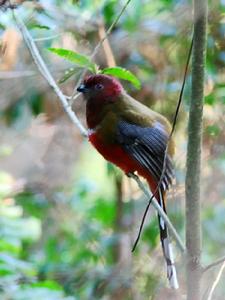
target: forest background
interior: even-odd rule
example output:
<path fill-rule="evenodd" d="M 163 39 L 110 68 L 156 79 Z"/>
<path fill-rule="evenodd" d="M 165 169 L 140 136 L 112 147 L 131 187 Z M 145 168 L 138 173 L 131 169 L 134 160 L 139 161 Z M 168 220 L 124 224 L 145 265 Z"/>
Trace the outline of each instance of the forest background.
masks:
<path fill-rule="evenodd" d="M 80 134 L 63 110 L 56 96 L 39 73 L 26 47 L 10 10 L 0 10 L 0 45 L 1 49 L 0 72 L 0 105 L 1 117 L 0 128 L 0 274 L 1 280 L 0 295 L 2 299 L 22 300 L 27 299 L 165 299 L 181 299 L 185 292 L 185 271 L 184 259 L 174 244 L 179 278 L 181 288 L 176 293 L 167 288 L 165 269 L 159 242 L 157 219 L 152 208 L 149 213 L 141 240 L 135 252 L 131 252 L 147 201 L 135 183 L 121 174 L 118 170 L 107 164 Z M 102 69 L 115 64 L 131 71 L 141 81 L 141 89 L 137 89 L 127 81 L 122 82 L 129 93 L 143 103 L 165 115 L 172 121 L 181 87 L 186 60 L 191 41 L 193 24 L 191 3 L 187 1 L 146 1 L 132 0 L 107 39 L 109 44 L 99 49 L 95 60 Z M 225 88 L 225 1 L 210 1 L 209 12 L 205 90 L 203 149 L 202 160 L 202 213 L 203 243 L 202 260 L 205 265 L 224 254 L 225 240 L 225 185 L 225 124 L 224 120 Z M 66 48 L 90 57 L 93 50 L 122 9 L 126 1 L 62 1 L 26 1 L 15 11 L 25 23 L 55 79 L 61 81 L 60 86 L 65 95 L 71 95 L 83 71 L 80 67 L 51 53 L 48 48 Z M 176 142 L 176 153 L 174 161 L 176 172 L 176 181 L 168 197 L 168 215 L 184 241 L 185 220 L 184 203 L 185 198 L 184 187 L 187 135 L 187 124 L 190 96 L 190 77 L 188 77 L 174 137 Z M 206 296 L 219 270 L 219 265 L 203 274 L 203 291 Z M 85 104 L 80 96 L 72 105 L 82 123 L 85 124 Z M 222 279 L 215 290 L 214 299 L 224 299 L 225 287 Z"/>

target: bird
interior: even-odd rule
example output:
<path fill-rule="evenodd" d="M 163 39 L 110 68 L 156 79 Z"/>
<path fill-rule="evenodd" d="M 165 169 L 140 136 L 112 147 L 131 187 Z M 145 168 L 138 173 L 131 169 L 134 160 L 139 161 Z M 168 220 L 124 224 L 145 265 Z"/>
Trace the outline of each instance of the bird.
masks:
<path fill-rule="evenodd" d="M 174 176 L 174 170 L 172 160 L 175 150 L 175 144 L 173 139 L 169 138 L 171 130 L 171 126 L 168 120 L 162 115 L 146 106 L 129 95 L 123 87 L 120 81 L 116 78 L 112 76 L 104 74 L 87 75 L 77 89 L 78 92 L 82 93 L 86 104 L 86 120 L 88 128 L 88 138 L 90 142 L 105 159 L 118 167 L 128 175 L 137 173 L 140 176 L 147 180 L 151 192 L 154 194 L 159 184 L 158 190 L 155 196 L 162 209 L 166 212 L 166 194 L 172 183 Z M 170 287 L 176 289 L 179 287 L 172 249 L 166 224 L 158 213 L 159 228 L 161 244 L 164 258 L 166 263 L 167 275 Z"/>

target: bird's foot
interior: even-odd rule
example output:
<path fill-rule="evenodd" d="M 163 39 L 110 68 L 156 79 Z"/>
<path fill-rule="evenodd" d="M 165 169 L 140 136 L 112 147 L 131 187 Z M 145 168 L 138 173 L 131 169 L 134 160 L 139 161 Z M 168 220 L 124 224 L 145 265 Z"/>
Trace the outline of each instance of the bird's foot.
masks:
<path fill-rule="evenodd" d="M 131 178 L 138 179 L 138 176 L 133 172 L 129 172 L 125 174 L 127 175 L 127 177 Z"/>

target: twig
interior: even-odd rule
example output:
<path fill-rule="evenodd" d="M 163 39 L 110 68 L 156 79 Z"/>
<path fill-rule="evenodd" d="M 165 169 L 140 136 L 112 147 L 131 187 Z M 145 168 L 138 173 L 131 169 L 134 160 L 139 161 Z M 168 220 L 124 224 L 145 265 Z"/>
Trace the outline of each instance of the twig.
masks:
<path fill-rule="evenodd" d="M 37 72 L 28 70 L 26 72 L 26 70 L 24 71 L 0 71 L 0 79 L 11 79 L 24 77 L 28 77 L 33 76 L 37 74 Z"/>
<path fill-rule="evenodd" d="M 115 27 L 119 20 L 122 15 L 131 1 L 132 0 L 127 0 L 127 2 L 125 4 L 122 8 L 120 12 L 111 25 L 106 32 L 105 35 L 100 41 L 95 48 L 91 56 L 91 59 L 95 59 L 94 58 L 98 52 L 99 48 L 101 47 L 103 43 L 107 38 L 111 32 L 114 27 Z"/>
<path fill-rule="evenodd" d="M 212 300 L 213 293 L 215 289 L 218 284 L 221 277 L 224 269 L 225 267 L 225 263 L 224 261 L 219 271 L 215 280 L 216 281 L 214 281 L 209 293 L 207 300 Z"/>
<path fill-rule="evenodd" d="M 172 224 L 168 217 L 161 207 L 156 199 L 150 195 L 150 192 L 149 192 L 141 181 L 139 177 L 134 174 L 130 173 L 132 174 L 129 174 L 129 177 L 133 178 L 137 183 L 139 187 L 144 193 L 148 199 L 150 198 L 152 199 L 151 202 L 154 207 L 163 219 L 167 225 L 171 232 L 181 251 L 183 252 L 185 251 L 185 247 L 176 230 Z M 147 210 L 146 209 L 145 214 L 147 214 Z M 148 206 L 148 208 L 150 204 L 149 202 Z"/>
<path fill-rule="evenodd" d="M 32 39 L 36 42 L 40 42 L 54 39 L 59 37 L 64 34 L 62 33 L 58 34 L 57 34 L 45 37 Z"/>
<path fill-rule="evenodd" d="M 169 144 L 170 141 L 174 132 L 180 107 L 182 100 L 183 93 L 187 75 L 188 68 L 191 56 L 193 45 L 193 36 L 192 39 L 190 47 L 186 64 L 184 74 L 182 85 L 177 105 L 175 113 L 171 131 L 169 136 L 168 139 L 166 148 L 164 154 L 163 169 L 161 174 L 160 179 L 155 190 L 150 198 L 145 210 L 142 218 L 141 225 L 140 224 L 138 235 L 133 246 L 132 252 L 135 251 L 137 245 L 139 241 L 144 224 L 147 213 L 151 203 L 153 200 L 158 191 L 164 177 L 165 172 L 166 168 L 166 161 Z"/>
<path fill-rule="evenodd" d="M 104 42 L 108 37 L 114 27 L 115 27 L 119 20 L 122 15 L 131 1 L 132 0 L 127 0 L 127 1 L 123 7 L 122 8 L 120 12 L 111 25 L 108 29 L 105 34 L 96 46 L 93 51 L 90 57 L 90 60 L 93 60 L 98 52 L 100 48 Z M 73 92 L 71 97 L 72 101 L 76 100 L 79 96 L 81 94 L 76 92 L 77 88 L 80 84 L 82 82 L 83 78 L 88 70 L 89 69 L 84 69 L 84 70 L 80 78 L 80 79 L 76 85 Z"/>
<path fill-rule="evenodd" d="M 218 259 L 212 263 L 204 267 L 203 266 L 202 273 L 204 273 L 210 269 L 218 265 L 219 264 L 223 263 L 224 261 L 225 263 L 225 256 L 222 257 Z"/>
<path fill-rule="evenodd" d="M 24 23 L 20 17 L 13 12 L 13 16 L 23 36 L 25 42 L 32 56 L 35 63 L 43 77 L 45 78 L 48 83 L 53 89 L 57 95 L 63 107 L 63 108 L 72 121 L 80 131 L 82 135 L 86 137 L 87 135 L 87 131 L 80 122 L 76 115 L 72 110 L 71 106 L 68 103 L 66 97 L 62 92 L 56 83 L 50 72 L 47 67 L 32 37 L 26 27 Z"/>

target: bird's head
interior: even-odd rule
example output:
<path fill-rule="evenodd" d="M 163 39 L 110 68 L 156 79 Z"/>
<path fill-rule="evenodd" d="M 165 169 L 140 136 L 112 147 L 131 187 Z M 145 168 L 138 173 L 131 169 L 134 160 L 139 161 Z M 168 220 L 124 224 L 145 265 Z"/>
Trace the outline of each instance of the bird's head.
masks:
<path fill-rule="evenodd" d="M 96 99 L 108 102 L 112 102 L 116 100 L 123 90 L 123 88 L 121 84 L 118 80 L 111 76 L 102 74 L 97 74 L 99 75 L 92 75 L 85 78 L 83 83 L 77 88 L 77 91 L 83 93 L 85 99 L 87 100 L 92 99 Z"/>

